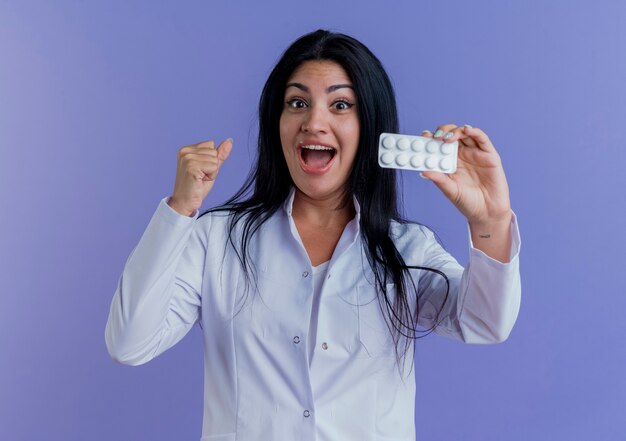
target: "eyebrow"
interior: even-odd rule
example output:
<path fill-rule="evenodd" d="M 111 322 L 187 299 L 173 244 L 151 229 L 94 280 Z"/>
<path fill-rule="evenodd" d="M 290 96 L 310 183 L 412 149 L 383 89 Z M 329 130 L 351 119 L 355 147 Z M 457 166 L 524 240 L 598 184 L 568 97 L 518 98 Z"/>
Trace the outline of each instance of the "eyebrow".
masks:
<path fill-rule="evenodd" d="M 330 86 L 326 89 L 327 93 L 330 93 L 342 88 L 349 88 L 353 90 L 354 90 L 354 87 L 350 84 L 339 84 L 335 85 Z M 300 83 L 295 82 L 291 82 L 286 85 L 285 89 L 289 88 L 290 87 L 295 87 L 300 89 L 307 93 L 311 90 L 308 87 Z"/>

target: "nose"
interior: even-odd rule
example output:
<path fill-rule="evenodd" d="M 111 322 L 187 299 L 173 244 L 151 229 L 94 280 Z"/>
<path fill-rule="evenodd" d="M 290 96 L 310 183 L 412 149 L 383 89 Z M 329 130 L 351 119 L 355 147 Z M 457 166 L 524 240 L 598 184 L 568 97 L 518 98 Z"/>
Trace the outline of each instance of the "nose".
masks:
<path fill-rule="evenodd" d="M 327 119 L 326 110 L 323 106 L 312 106 L 303 121 L 302 127 L 302 131 L 306 133 L 315 133 L 326 132 L 328 123 Z"/>

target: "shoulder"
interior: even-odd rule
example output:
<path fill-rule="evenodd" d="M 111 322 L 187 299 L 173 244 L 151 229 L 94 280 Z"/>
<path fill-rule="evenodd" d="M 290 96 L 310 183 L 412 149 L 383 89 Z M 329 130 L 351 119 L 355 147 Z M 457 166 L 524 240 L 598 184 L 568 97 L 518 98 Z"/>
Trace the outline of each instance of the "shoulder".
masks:
<path fill-rule="evenodd" d="M 392 220 L 390 226 L 390 236 L 399 252 L 404 256 L 418 252 L 426 253 L 438 246 L 439 242 L 434 232 L 427 226 L 417 223 Z"/>
<path fill-rule="evenodd" d="M 250 223 L 254 224 L 261 216 L 257 213 L 250 209 L 234 210 L 227 207 L 218 207 L 206 210 L 200 214 L 197 219 L 197 228 L 204 231 L 210 231 L 214 234 L 224 233 L 237 235 L 250 225 Z M 275 213 L 258 227 L 262 229 L 276 217 Z"/>
<path fill-rule="evenodd" d="M 233 212 L 228 210 L 220 210 L 208 209 L 198 215 L 194 227 L 195 233 L 207 241 L 210 236 L 214 240 L 219 237 L 223 236 L 223 233 L 227 233 Z"/>
<path fill-rule="evenodd" d="M 390 228 L 390 235 L 398 251 L 403 257 L 408 264 L 414 265 L 437 266 L 449 261 L 451 257 L 445 249 L 434 231 L 428 227 L 424 225 L 412 222 L 402 222 L 392 221 Z"/>
<path fill-rule="evenodd" d="M 218 224 L 227 223 L 234 213 L 232 210 L 223 209 L 208 209 L 198 215 L 197 219 L 198 225 L 209 227 L 214 224 Z"/>
<path fill-rule="evenodd" d="M 434 233 L 431 229 L 424 225 L 414 222 L 391 220 L 390 225 L 390 236 L 394 242 L 416 241 L 421 241 L 434 239 Z"/>

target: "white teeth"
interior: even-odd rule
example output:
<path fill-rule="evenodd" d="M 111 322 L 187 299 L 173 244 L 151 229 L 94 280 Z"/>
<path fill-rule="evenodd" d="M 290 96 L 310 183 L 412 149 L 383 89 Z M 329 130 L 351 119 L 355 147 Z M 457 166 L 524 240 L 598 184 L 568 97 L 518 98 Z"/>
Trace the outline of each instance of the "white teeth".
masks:
<path fill-rule="evenodd" d="M 307 146 L 302 146 L 302 148 L 314 150 L 334 150 L 333 148 L 325 146 L 317 145 L 305 145 Z"/>

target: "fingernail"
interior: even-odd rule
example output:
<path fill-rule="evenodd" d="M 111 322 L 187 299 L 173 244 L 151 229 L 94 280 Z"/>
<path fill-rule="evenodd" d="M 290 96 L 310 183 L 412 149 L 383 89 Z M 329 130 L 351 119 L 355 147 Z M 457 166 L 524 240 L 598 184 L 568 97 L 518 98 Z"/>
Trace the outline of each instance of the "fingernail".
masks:
<path fill-rule="evenodd" d="M 439 129 L 435 132 L 434 137 L 438 137 L 442 135 L 443 131 L 440 129 Z"/>
<path fill-rule="evenodd" d="M 468 124 L 465 124 L 464 127 L 470 128 L 474 128 L 470 125 Z"/>
<path fill-rule="evenodd" d="M 448 132 L 444 137 L 444 139 L 448 139 L 452 137 L 454 134 L 452 132 Z"/>
<path fill-rule="evenodd" d="M 425 130 L 421 133 L 422 135 L 426 134 L 430 134 L 433 133 L 428 130 Z"/>
<path fill-rule="evenodd" d="M 233 138 L 227 138 L 226 142 L 227 141 L 230 141 L 232 144 L 234 142 Z"/>
<path fill-rule="evenodd" d="M 428 180 L 430 178 L 428 178 L 425 176 L 424 176 L 423 172 L 420 172 L 419 174 L 422 179 Z"/>

